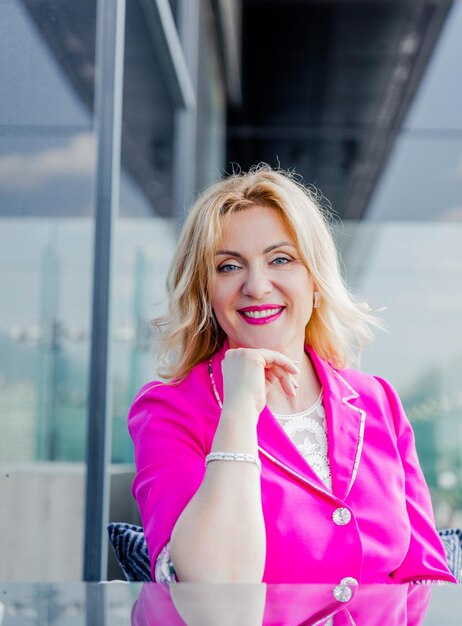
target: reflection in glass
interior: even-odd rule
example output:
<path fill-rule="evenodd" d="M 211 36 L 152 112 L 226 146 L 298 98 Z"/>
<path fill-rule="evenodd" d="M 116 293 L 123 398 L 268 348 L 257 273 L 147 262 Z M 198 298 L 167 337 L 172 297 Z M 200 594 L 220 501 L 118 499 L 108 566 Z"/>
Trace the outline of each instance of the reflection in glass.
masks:
<path fill-rule="evenodd" d="M 432 592 L 431 585 L 366 585 L 352 588 L 351 600 L 338 601 L 334 594 L 335 589 L 330 585 L 212 585 L 194 583 L 169 585 L 145 583 L 133 608 L 131 626 L 154 626 L 166 624 L 196 626 L 211 626 L 217 624 L 225 626 L 293 626 L 321 624 L 327 626 L 355 625 L 360 626 L 420 626 L 424 620 Z"/>
<path fill-rule="evenodd" d="M 0 461 L 48 461 L 52 460 L 83 461 L 87 387 L 87 366 L 89 350 L 89 295 L 91 268 L 91 225 L 87 220 L 5 219 L 1 219 L 0 249 L 0 288 L 8 305 L 0 310 L 0 370 L 1 374 L 0 403 L 10 419 L 2 425 L 3 436 L 0 440 Z"/>
<path fill-rule="evenodd" d="M 2 517 L 0 537 L 0 578 L 10 580 L 77 580 L 81 577 L 82 527 L 84 504 L 84 456 L 89 346 L 89 321 L 91 286 L 96 139 L 93 117 L 95 50 L 96 1 L 65 3 L 52 0 L 7 0 L 1 4 L 0 39 L 2 43 L 0 105 L 0 290 L 2 297 L 0 317 L 0 453 L 2 508 L 9 513 Z M 11 537 L 21 537 L 19 545 Z M 72 528 L 72 543 L 67 529 Z"/>
<path fill-rule="evenodd" d="M 137 216 L 160 215 L 168 218 L 172 216 L 173 134 L 175 108 L 169 96 L 165 78 L 162 72 L 162 60 L 158 56 L 159 45 L 154 41 L 142 7 L 143 3 L 138 1 L 126 3 L 122 137 L 122 150 L 121 154 L 122 168 L 120 213 L 124 216 Z"/>
<path fill-rule="evenodd" d="M 156 365 L 154 349 L 154 338 L 150 320 L 164 310 L 166 301 L 165 286 L 165 279 L 176 242 L 175 225 L 171 220 L 153 217 L 148 219 L 120 219 L 118 226 L 114 272 L 113 309 L 113 344 L 112 349 L 114 384 L 114 394 L 113 409 L 114 414 L 112 458 L 115 463 L 131 463 L 133 458 L 133 447 L 127 431 L 126 419 L 129 407 L 136 393 L 143 384 L 156 377 L 155 371 Z"/>
<path fill-rule="evenodd" d="M 462 336 L 459 329 L 462 316 L 462 224 L 445 222 L 347 222 L 338 235 L 349 283 L 357 294 L 376 308 L 386 307 L 382 314 L 390 333 L 378 333 L 374 344 L 364 353 L 361 365 L 364 370 L 387 378 L 396 386 L 414 428 L 420 461 L 431 490 L 438 527 L 462 526 Z"/>

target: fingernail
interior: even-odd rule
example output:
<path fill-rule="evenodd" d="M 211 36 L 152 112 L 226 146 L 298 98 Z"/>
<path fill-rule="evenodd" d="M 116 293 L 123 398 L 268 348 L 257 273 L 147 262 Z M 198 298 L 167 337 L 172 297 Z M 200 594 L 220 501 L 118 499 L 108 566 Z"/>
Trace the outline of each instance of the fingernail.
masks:
<path fill-rule="evenodd" d="M 295 378 L 292 375 L 291 378 L 293 384 L 297 389 L 299 386 L 299 385 Z"/>

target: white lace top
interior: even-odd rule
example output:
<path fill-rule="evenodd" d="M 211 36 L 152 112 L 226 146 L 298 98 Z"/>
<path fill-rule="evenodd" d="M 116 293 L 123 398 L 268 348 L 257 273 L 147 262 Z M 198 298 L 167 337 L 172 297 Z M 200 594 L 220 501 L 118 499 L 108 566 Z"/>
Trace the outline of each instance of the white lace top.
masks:
<path fill-rule="evenodd" d="M 322 401 L 322 389 L 318 398 L 312 406 L 301 412 L 294 414 L 282 415 L 284 414 L 274 414 L 277 420 L 284 430 L 287 435 L 304 457 L 310 466 L 330 490 L 332 486 L 332 479 L 328 456 L 328 440 L 326 424 L 325 410 Z"/>
<path fill-rule="evenodd" d="M 275 413 L 274 415 L 280 425 L 311 467 L 330 490 L 332 486 L 331 471 L 328 456 L 328 439 L 326 426 L 325 411 L 322 401 L 322 389 L 316 401 L 310 408 L 298 413 L 285 415 Z M 167 543 L 157 557 L 155 568 L 155 581 L 166 583 L 176 582 L 175 572 L 170 556 L 169 543 Z"/>

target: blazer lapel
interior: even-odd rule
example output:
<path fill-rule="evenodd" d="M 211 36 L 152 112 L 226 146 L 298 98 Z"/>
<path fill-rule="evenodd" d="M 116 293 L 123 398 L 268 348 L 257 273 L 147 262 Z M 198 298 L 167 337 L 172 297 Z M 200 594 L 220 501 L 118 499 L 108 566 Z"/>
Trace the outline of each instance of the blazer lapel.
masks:
<path fill-rule="evenodd" d="M 328 488 L 309 465 L 303 456 L 292 442 L 269 409 L 266 406 L 260 415 L 257 430 L 259 449 L 262 454 L 294 476 L 298 477 L 302 481 L 307 482 L 316 489 L 325 493 L 329 494 Z"/>
<path fill-rule="evenodd" d="M 359 464 L 362 450 L 366 413 L 360 396 L 341 374 L 328 363 L 319 357 L 314 350 L 308 347 L 307 351 L 323 388 L 323 398 L 326 415 L 326 421 L 328 436 L 328 453 L 332 476 L 332 491 L 338 498 L 345 500 L 354 484 Z"/>

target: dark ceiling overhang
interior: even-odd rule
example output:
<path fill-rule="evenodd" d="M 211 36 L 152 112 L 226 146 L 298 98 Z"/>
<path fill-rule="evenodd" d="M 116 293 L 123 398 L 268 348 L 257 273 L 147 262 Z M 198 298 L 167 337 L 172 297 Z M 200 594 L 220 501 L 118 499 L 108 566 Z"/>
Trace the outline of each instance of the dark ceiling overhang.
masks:
<path fill-rule="evenodd" d="M 294 168 L 309 183 L 316 185 L 332 204 L 334 211 L 344 219 L 361 219 L 424 72 L 451 6 L 453 0 L 242 0 L 242 105 L 228 108 L 228 161 L 238 163 L 244 170 L 261 161 L 288 169 Z"/>

